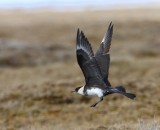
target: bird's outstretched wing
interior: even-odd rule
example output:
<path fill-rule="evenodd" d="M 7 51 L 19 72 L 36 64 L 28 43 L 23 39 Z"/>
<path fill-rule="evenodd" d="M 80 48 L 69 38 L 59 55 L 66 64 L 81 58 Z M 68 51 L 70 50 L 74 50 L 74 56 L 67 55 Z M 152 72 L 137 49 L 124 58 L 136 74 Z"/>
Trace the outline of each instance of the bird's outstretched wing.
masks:
<path fill-rule="evenodd" d="M 103 80 L 100 69 L 94 56 L 94 54 L 91 46 L 87 39 L 82 31 L 80 32 L 78 28 L 77 35 L 77 42 L 76 46 L 77 58 L 78 63 L 84 75 L 87 87 L 88 86 L 90 86 L 102 83 L 104 83 Z"/>
<path fill-rule="evenodd" d="M 103 79 L 107 86 L 111 86 L 110 82 L 108 80 L 109 67 L 110 63 L 110 55 L 108 54 L 109 52 L 112 38 L 113 30 L 113 26 L 112 22 L 111 22 L 106 33 L 105 34 L 99 47 L 95 55 L 95 57 L 99 65 L 102 75 Z"/>

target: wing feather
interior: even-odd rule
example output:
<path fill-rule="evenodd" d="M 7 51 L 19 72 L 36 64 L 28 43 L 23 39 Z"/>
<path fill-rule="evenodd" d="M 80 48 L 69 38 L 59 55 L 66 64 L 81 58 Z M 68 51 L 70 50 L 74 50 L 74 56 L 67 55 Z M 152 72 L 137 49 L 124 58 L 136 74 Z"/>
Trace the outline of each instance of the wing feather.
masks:
<path fill-rule="evenodd" d="M 110 61 L 110 55 L 108 54 L 110 49 L 112 37 L 113 31 L 113 26 L 112 22 L 111 22 L 106 33 L 105 34 L 99 47 L 95 55 L 95 57 L 100 67 L 100 71 L 101 69 L 103 79 L 107 86 L 111 86 L 110 82 L 108 80 L 109 69 Z"/>
<path fill-rule="evenodd" d="M 113 26 L 112 22 L 111 22 L 106 33 L 105 34 L 102 40 L 99 48 L 96 53 L 96 55 L 103 55 L 108 53 L 109 52 L 111 43 L 113 31 Z"/>
<path fill-rule="evenodd" d="M 94 55 L 91 45 L 88 40 L 85 36 L 83 32 L 82 31 L 80 32 L 78 28 L 77 35 L 77 43 L 76 47 L 77 51 L 76 50 L 77 54 L 77 60 L 80 67 L 84 75 L 85 79 L 87 85 L 90 86 L 98 84 L 99 86 L 99 84 L 103 84 L 104 83 L 103 80 L 101 72 L 96 60 L 94 56 Z"/>

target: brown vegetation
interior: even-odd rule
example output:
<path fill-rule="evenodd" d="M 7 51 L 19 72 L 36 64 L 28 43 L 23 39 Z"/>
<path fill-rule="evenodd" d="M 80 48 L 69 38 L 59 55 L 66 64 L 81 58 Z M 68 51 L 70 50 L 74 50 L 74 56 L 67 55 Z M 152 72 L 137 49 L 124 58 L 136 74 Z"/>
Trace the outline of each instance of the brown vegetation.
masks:
<path fill-rule="evenodd" d="M 126 9 L 98 11 L 62 12 L 57 12 L 50 10 L 28 10 L 0 11 L 0 100 L 0 129 L 3 130 L 51 130 L 55 129 L 60 130 L 84 129 L 91 130 L 148 130 L 159 130 L 160 120 L 160 67 L 160 20 L 159 15 L 160 9 L 146 8 L 141 9 Z M 69 93 L 76 87 L 82 85 L 84 81 L 82 73 L 76 61 L 75 52 L 75 43 L 76 31 L 78 27 L 84 31 L 95 50 L 98 46 L 111 20 L 114 24 L 114 34 L 110 54 L 111 52 L 110 80 L 113 86 L 120 85 L 126 86 L 127 90 L 137 94 L 137 98 L 133 101 L 117 94 L 107 96 L 104 101 L 95 108 L 90 108 L 91 103 L 95 102 L 96 97 L 91 98 Z"/>

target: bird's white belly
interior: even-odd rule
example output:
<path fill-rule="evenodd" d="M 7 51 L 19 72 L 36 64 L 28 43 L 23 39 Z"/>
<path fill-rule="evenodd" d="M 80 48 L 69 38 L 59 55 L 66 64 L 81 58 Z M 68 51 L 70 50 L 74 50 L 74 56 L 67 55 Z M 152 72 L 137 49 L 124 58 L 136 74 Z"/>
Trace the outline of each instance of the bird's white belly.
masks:
<path fill-rule="evenodd" d="M 97 88 L 92 88 L 87 90 L 87 95 L 90 96 L 95 96 L 102 97 L 103 95 L 103 91 L 101 89 Z"/>

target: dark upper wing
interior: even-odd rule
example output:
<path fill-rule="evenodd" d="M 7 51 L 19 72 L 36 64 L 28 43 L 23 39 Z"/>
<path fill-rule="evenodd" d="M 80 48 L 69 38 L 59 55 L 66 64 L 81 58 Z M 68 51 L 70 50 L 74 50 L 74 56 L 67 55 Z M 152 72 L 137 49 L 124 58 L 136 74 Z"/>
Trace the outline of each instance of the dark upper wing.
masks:
<path fill-rule="evenodd" d="M 100 45 L 99 49 L 97 50 L 96 55 L 103 55 L 108 53 L 110 48 L 112 38 L 113 30 L 113 26 L 112 22 L 111 22 L 106 33 L 105 34 Z"/>
<path fill-rule="evenodd" d="M 94 54 L 92 50 L 92 48 L 86 37 L 85 37 L 83 32 L 82 31 L 80 32 L 78 28 L 77 35 L 77 43 L 76 47 L 77 51 L 76 50 L 77 54 L 77 60 L 80 67 L 84 75 L 86 83 L 86 85 L 90 86 L 95 85 L 102 83 L 103 83 L 103 80 L 100 69 L 94 56 Z"/>
<path fill-rule="evenodd" d="M 111 22 L 106 33 L 103 38 L 101 43 L 96 53 L 95 57 L 100 67 L 103 79 L 107 86 L 111 86 L 110 82 L 108 80 L 109 67 L 110 63 L 110 55 L 108 54 L 109 52 L 112 38 L 113 30 L 113 26 L 112 22 Z"/>

